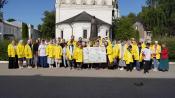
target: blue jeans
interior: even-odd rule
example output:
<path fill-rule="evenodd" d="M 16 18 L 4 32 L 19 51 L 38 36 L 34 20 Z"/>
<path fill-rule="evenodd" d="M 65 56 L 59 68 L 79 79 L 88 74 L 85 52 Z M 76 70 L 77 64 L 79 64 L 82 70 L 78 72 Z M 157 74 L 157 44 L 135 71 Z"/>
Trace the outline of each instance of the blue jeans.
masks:
<path fill-rule="evenodd" d="M 44 68 L 48 67 L 47 62 L 47 57 L 45 56 L 41 56 L 39 57 L 40 61 L 39 59 L 41 67 L 45 67 Z"/>
<path fill-rule="evenodd" d="M 140 62 L 139 61 L 135 61 L 137 71 L 138 70 L 140 70 Z"/>
<path fill-rule="evenodd" d="M 154 64 L 154 68 L 157 69 L 158 69 L 159 65 L 159 59 L 158 61 L 155 57 L 153 60 Z"/>

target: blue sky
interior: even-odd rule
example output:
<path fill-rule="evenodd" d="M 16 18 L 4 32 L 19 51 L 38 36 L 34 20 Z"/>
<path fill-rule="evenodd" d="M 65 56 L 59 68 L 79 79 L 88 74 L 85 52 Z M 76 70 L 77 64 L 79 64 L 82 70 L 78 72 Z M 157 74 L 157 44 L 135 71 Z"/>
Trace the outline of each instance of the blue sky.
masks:
<path fill-rule="evenodd" d="M 46 10 L 53 10 L 55 5 L 54 6 L 55 0 L 8 0 L 8 4 L 6 5 L 5 6 L 3 10 L 4 10 L 4 18 L 6 19 L 13 18 L 20 21 L 24 21 L 24 22 L 32 24 L 36 26 L 41 23 L 42 23 L 41 19 L 43 16 L 43 12 Z M 141 11 L 141 6 L 145 4 L 145 0 L 119 0 L 119 6 L 121 15 L 126 15 L 131 12 L 136 13 L 136 14 Z"/>

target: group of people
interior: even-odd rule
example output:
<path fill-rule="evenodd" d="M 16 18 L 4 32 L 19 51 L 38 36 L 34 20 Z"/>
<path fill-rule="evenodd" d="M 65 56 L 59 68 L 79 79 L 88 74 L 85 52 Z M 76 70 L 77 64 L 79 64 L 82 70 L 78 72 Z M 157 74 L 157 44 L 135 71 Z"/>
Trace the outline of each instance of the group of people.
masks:
<path fill-rule="evenodd" d="M 122 70 L 126 69 L 127 71 L 131 71 L 135 69 L 139 71 L 144 68 L 144 73 L 148 73 L 150 69 L 153 69 L 153 71 L 168 71 L 169 67 L 168 60 L 168 49 L 167 49 L 165 44 L 159 45 L 158 41 L 155 41 L 154 45 L 152 42 L 148 41 L 146 42 L 142 41 L 138 42 L 133 38 L 125 41 L 119 40 L 118 40 L 111 42 L 108 37 L 102 38 L 99 36 L 96 40 L 90 41 L 86 41 L 81 38 L 77 39 L 79 40 L 77 41 L 74 40 L 74 36 L 71 36 L 71 40 L 67 41 L 65 39 L 57 38 L 59 39 L 44 40 L 38 39 L 34 41 L 30 39 L 26 43 L 22 40 L 21 40 L 17 43 L 13 40 L 8 46 L 9 68 L 10 69 L 19 68 L 21 69 L 25 67 L 30 68 L 36 68 L 40 67 L 47 68 L 54 68 L 65 67 L 65 68 L 69 67 L 72 69 L 94 68 L 98 69 L 101 68 L 117 69 Z M 106 63 L 94 64 L 87 64 L 83 63 L 83 48 L 85 47 L 105 47 L 106 49 L 106 55 L 107 61 Z M 24 59 L 26 62 L 26 64 L 23 63 Z"/>

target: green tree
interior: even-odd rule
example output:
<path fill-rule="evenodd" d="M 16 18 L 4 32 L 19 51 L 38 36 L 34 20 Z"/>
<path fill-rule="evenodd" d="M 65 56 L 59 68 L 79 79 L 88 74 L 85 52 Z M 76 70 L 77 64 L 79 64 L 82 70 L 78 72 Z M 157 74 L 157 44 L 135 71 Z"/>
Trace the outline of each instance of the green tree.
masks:
<path fill-rule="evenodd" d="M 22 37 L 23 39 L 27 39 L 28 37 L 28 25 L 26 23 L 22 23 Z"/>
<path fill-rule="evenodd" d="M 10 18 L 6 21 L 11 22 L 17 21 L 15 19 L 11 18 Z"/>
<path fill-rule="evenodd" d="M 39 31 L 41 31 L 41 24 L 39 24 L 37 28 L 38 28 Z"/>
<path fill-rule="evenodd" d="M 141 14 L 140 12 L 138 18 L 145 24 L 148 29 L 152 31 L 154 37 L 158 36 L 162 37 L 167 36 L 171 36 L 175 30 L 175 25 L 174 27 L 175 21 L 174 22 L 175 14 L 175 0 L 146 0 L 147 7 L 144 7 L 143 6 Z"/>
<path fill-rule="evenodd" d="M 133 37 L 135 38 L 138 37 L 138 33 L 137 32 L 133 27 L 133 23 L 135 19 L 130 17 L 131 16 L 126 16 L 128 17 L 123 17 L 116 21 L 117 27 L 116 26 L 114 30 L 115 34 L 115 38 L 121 40 L 125 40 L 129 39 Z"/>
<path fill-rule="evenodd" d="M 52 11 L 48 12 L 50 11 L 45 11 L 44 14 L 44 18 L 42 19 L 43 23 L 41 26 L 42 37 L 45 38 L 54 38 L 55 36 L 55 19 L 56 15 L 55 17 L 55 11 Z"/>

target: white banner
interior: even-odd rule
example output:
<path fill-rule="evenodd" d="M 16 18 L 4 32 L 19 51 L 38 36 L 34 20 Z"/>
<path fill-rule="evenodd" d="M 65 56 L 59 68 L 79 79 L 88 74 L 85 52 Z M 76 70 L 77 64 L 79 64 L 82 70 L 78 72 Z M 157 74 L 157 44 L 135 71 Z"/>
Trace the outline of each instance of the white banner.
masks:
<path fill-rule="evenodd" d="M 107 62 L 106 55 L 106 48 L 104 47 L 86 47 L 88 48 L 83 48 L 83 60 L 84 58 L 83 62 L 86 63 L 106 63 Z"/>

